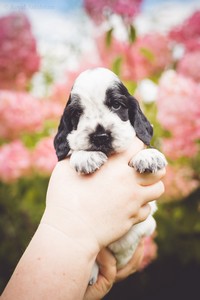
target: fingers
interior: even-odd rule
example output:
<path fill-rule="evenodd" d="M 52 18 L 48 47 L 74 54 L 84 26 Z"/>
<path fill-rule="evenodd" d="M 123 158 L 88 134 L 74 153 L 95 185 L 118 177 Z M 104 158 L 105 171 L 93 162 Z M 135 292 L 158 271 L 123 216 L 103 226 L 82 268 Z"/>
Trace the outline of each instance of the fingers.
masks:
<path fill-rule="evenodd" d="M 154 184 L 159 181 L 164 177 L 166 173 L 166 169 L 164 168 L 155 173 L 142 173 L 136 172 L 136 177 L 139 184 L 143 186 L 146 186 Z"/>
<path fill-rule="evenodd" d="M 142 206 L 139 210 L 137 216 L 133 216 L 133 218 L 132 218 L 134 222 L 134 224 L 140 223 L 141 222 L 147 219 L 147 218 L 150 214 L 151 212 L 151 208 L 149 204 L 146 204 Z"/>
<path fill-rule="evenodd" d="M 143 202 L 142 200 L 143 205 L 148 203 L 149 202 L 153 200 L 156 200 L 164 193 L 165 189 L 164 185 L 162 181 L 158 181 L 157 183 L 147 186 L 144 186 L 142 187 L 143 191 L 143 198 L 144 196 Z"/>
<path fill-rule="evenodd" d="M 116 261 L 114 257 L 108 249 L 104 248 L 100 251 L 100 252 L 97 257 L 97 261 L 99 266 L 100 275 L 99 276 L 98 281 L 101 281 L 102 289 L 103 292 L 107 293 L 111 288 L 114 282 L 116 274 Z"/>
<path fill-rule="evenodd" d="M 108 249 L 104 248 L 100 251 L 100 252 L 97 257 L 97 261 L 99 266 L 99 274 L 97 282 L 92 286 L 88 286 L 87 290 L 84 297 L 84 300 L 98 300 L 103 298 L 108 292 L 111 288 L 115 280 L 116 276 L 117 269 L 116 268 L 116 261 L 114 257 Z"/>

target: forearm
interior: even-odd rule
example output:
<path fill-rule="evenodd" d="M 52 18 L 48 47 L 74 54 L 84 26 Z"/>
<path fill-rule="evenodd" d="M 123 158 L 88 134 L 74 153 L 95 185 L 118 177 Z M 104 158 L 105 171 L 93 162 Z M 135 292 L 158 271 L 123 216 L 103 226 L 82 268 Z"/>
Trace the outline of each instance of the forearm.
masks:
<path fill-rule="evenodd" d="M 80 232 L 78 232 L 78 227 L 75 231 L 77 235 L 76 237 L 71 236 L 72 229 L 69 226 L 69 235 L 67 232 L 67 227 L 65 227 L 64 231 L 58 226 L 54 226 L 54 222 L 49 222 L 49 214 L 47 219 L 44 213 L 44 220 L 39 226 L 35 234 L 16 268 L 11 279 L 2 296 L 2 300 L 11 299 L 19 300 L 49 299 L 60 300 L 64 299 L 77 300 L 83 298 L 90 276 L 90 272 L 99 249 L 93 245 L 87 237 L 87 233 L 83 232 L 84 228 L 80 226 Z M 76 225 L 75 223 L 71 223 L 71 227 L 75 229 Z"/>

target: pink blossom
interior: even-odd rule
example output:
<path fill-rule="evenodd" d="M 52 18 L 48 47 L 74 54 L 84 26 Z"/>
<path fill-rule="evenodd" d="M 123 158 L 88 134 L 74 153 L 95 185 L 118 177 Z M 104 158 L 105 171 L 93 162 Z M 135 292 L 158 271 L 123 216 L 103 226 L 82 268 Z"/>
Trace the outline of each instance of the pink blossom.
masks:
<path fill-rule="evenodd" d="M 199 186 L 199 181 L 194 179 L 194 172 L 189 166 L 177 167 L 172 165 L 168 165 L 166 174 L 163 180 L 165 187 L 165 192 L 164 196 L 166 200 L 181 199 L 187 196 Z"/>
<path fill-rule="evenodd" d="M 114 62 L 117 58 L 121 57 L 122 61 L 121 68 L 121 77 L 125 80 L 137 81 L 142 79 L 156 74 L 160 74 L 163 70 L 165 68 L 171 64 L 172 60 L 172 56 L 171 51 L 169 47 L 169 41 L 167 37 L 157 33 L 152 34 L 148 34 L 137 38 L 137 40 L 132 44 L 127 43 L 119 41 L 113 38 L 111 46 L 107 47 L 103 42 L 101 37 L 97 42 L 100 57 L 102 61 L 106 66 L 111 68 Z"/>
<path fill-rule="evenodd" d="M 144 255 L 139 269 L 142 270 L 150 264 L 157 256 L 157 246 L 153 238 L 153 236 L 151 236 L 143 238 L 144 246 Z"/>
<path fill-rule="evenodd" d="M 180 25 L 172 29 L 169 34 L 170 38 L 175 41 L 184 44 L 187 50 L 191 51 L 195 51 L 200 50 L 200 11 L 196 11 L 186 20 Z"/>
<path fill-rule="evenodd" d="M 198 148 L 196 141 L 200 138 L 200 86 L 192 80 L 179 74 L 171 70 L 163 73 L 159 84 L 158 99 L 157 103 L 158 105 L 158 119 L 162 126 L 171 133 L 172 136 L 163 140 L 163 149 L 166 155 L 174 159 L 183 156 L 191 157 L 197 154 Z"/>
<path fill-rule="evenodd" d="M 62 114 L 64 109 L 64 104 L 51 100 L 47 99 L 43 100 L 45 101 L 41 101 L 41 109 L 44 120 L 58 120 Z"/>
<path fill-rule="evenodd" d="M 60 103 L 61 105 L 65 105 L 68 99 L 73 85 L 76 78 L 82 70 L 78 69 L 79 70 L 72 71 L 68 71 L 66 75 L 63 79 L 62 82 L 56 82 L 52 89 L 52 92 L 50 98 L 53 102 Z"/>
<path fill-rule="evenodd" d="M 128 44 L 124 42 L 124 43 L 118 40 L 113 37 L 111 45 L 108 47 L 106 44 L 106 39 L 105 35 L 101 35 L 103 36 L 98 37 L 96 41 L 97 48 L 101 63 L 101 65 L 110 68 L 112 68 L 112 66 L 115 60 L 120 57 L 123 59 L 123 58 L 126 54 Z"/>
<path fill-rule="evenodd" d="M 131 80 L 140 80 L 146 77 L 151 76 L 155 74 L 158 74 L 172 62 L 172 58 L 171 53 L 169 46 L 169 41 L 167 37 L 158 33 L 148 34 L 137 38 L 136 42 L 132 44 L 133 45 L 126 50 L 128 50 L 125 56 L 125 63 L 123 73 L 123 78 Z"/>
<path fill-rule="evenodd" d="M 51 137 L 46 137 L 48 138 L 43 138 L 36 146 L 34 150 L 33 149 L 32 158 L 33 168 L 38 172 L 46 175 L 50 175 L 52 171 L 56 164 L 57 160 L 56 153 L 55 155 L 55 150 L 53 144 L 53 138 Z"/>
<path fill-rule="evenodd" d="M 4 145 L 0 148 L 0 179 L 5 182 L 11 182 L 16 180 L 23 176 L 27 175 L 29 173 L 31 164 L 30 155 L 29 151 L 24 146 L 21 141 L 17 140 L 16 140 L 12 142 L 12 143 Z"/>
<path fill-rule="evenodd" d="M 22 13 L 13 13 L 11 14 L 0 18 L 0 81 L 0 86 L 4 88 L 12 87 L 12 88 L 24 86 L 25 82 L 39 69 L 40 59 L 36 49 L 36 41 L 32 33 L 30 23 L 27 17 Z"/>
<path fill-rule="evenodd" d="M 0 126 L 0 136 L 4 138 L 13 138 L 21 136 L 25 132 L 29 132 L 29 133 L 38 131 L 42 128 L 43 118 L 40 101 L 32 97 L 31 95 L 24 92 L 16 92 L 1 90 L 0 93 L 0 117 L 1 121 Z"/>
<path fill-rule="evenodd" d="M 125 19 L 130 22 L 140 11 L 142 0 L 103 0 L 99 1 L 93 0 L 84 0 L 84 6 L 88 14 L 97 24 L 102 22 L 103 20 L 107 18 L 112 14 L 116 14 L 121 16 Z"/>
<path fill-rule="evenodd" d="M 190 77 L 195 80 L 195 81 L 200 83 L 200 51 L 193 51 L 195 52 L 190 52 L 185 54 L 182 59 L 178 62 L 177 68 L 177 72 L 185 76 Z"/>

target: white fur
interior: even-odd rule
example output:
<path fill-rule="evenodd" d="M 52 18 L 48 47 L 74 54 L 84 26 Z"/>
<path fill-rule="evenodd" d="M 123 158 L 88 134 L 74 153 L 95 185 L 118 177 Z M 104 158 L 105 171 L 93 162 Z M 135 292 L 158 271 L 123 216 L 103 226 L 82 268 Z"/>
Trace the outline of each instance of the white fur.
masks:
<path fill-rule="evenodd" d="M 67 137 L 68 142 L 71 150 L 73 151 L 86 150 L 90 147 L 89 134 L 93 132 L 95 128 L 98 124 L 102 124 L 105 129 L 112 131 L 113 143 L 113 147 L 115 150 L 115 152 L 120 152 L 126 149 L 129 145 L 135 135 L 134 129 L 131 125 L 129 120 L 125 122 L 123 121 L 114 113 L 107 107 L 103 103 L 105 96 L 106 89 L 111 86 L 115 86 L 117 82 L 120 82 L 117 76 L 112 72 L 106 69 L 102 68 L 98 68 L 93 70 L 88 70 L 84 72 L 79 75 L 75 82 L 72 90 L 70 95 L 77 94 L 81 97 L 81 104 L 84 110 L 84 114 L 80 117 L 77 130 L 73 130 Z"/>
<path fill-rule="evenodd" d="M 143 173 L 149 170 L 150 172 L 154 173 L 158 171 L 166 166 L 167 162 L 164 155 L 159 151 L 155 149 L 144 149 L 142 150 L 130 160 L 129 164 L 130 166 L 135 168 L 138 172 Z"/>
<path fill-rule="evenodd" d="M 73 151 L 70 158 L 70 163 L 73 168 L 80 174 L 87 174 L 92 173 L 98 169 L 106 162 L 107 158 L 107 157 L 103 152 L 99 151 Z"/>

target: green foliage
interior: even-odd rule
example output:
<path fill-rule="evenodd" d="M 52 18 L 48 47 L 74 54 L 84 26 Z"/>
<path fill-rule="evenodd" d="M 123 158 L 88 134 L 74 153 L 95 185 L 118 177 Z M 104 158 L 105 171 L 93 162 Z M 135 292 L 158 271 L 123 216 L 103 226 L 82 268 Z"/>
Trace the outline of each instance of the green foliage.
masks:
<path fill-rule="evenodd" d="M 119 76 L 120 74 L 122 62 L 123 60 L 121 56 L 117 56 L 119 57 L 116 57 L 113 63 L 112 68 L 113 72 Z"/>
<path fill-rule="evenodd" d="M 1 245 L 0 250 L 0 290 L 4 287 L 12 273 L 18 261 L 34 233 L 38 225 L 45 206 L 45 198 L 48 182 L 48 178 L 36 177 L 32 178 L 22 179 L 20 181 L 10 184 L 6 184 L 0 183 L 0 193 L 1 197 L 0 206 L 0 241 Z"/>
<path fill-rule="evenodd" d="M 200 211 L 200 189 L 198 189 L 186 198 L 176 202 L 170 202 L 158 205 L 160 206 L 156 214 L 156 218 L 158 226 L 157 229 L 157 240 L 159 252 L 159 257 L 163 259 L 164 257 L 175 256 L 180 261 L 184 264 L 192 262 L 200 263 L 200 217 L 199 219 Z"/>

